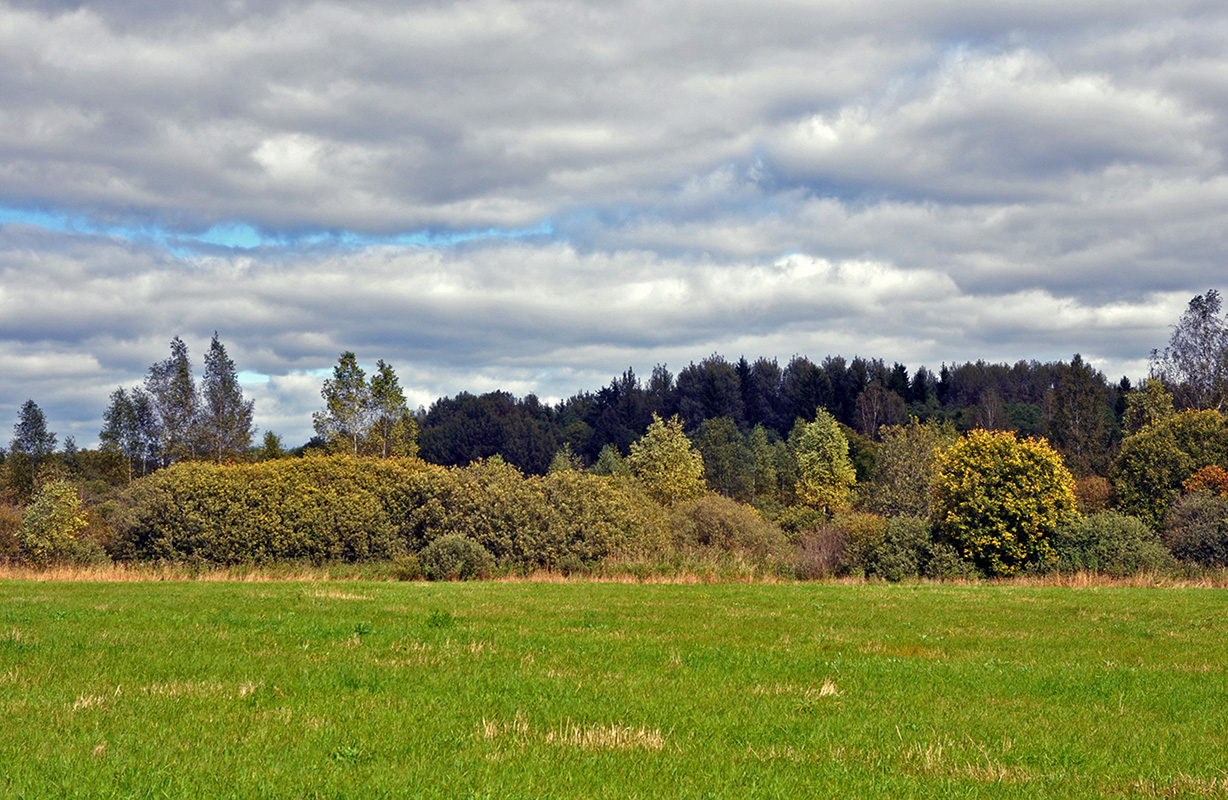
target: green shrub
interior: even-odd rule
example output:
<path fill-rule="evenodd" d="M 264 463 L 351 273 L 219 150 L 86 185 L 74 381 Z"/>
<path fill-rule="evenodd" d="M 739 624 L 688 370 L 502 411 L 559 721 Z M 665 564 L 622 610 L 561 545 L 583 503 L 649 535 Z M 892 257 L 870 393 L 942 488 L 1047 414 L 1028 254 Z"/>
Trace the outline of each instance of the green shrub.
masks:
<path fill-rule="evenodd" d="M 964 579 L 977 577 L 981 576 L 973 563 L 965 559 L 955 547 L 948 543 L 942 542 L 936 542 L 931 546 L 929 556 L 923 570 L 923 575 L 928 578 L 939 580 Z"/>
<path fill-rule="evenodd" d="M 777 517 L 776 521 L 778 525 L 790 539 L 796 540 L 806 532 L 815 530 L 827 523 L 829 518 L 823 511 L 804 505 L 797 505 L 784 508 Z"/>
<path fill-rule="evenodd" d="M 874 554 L 883 542 L 888 522 L 886 518 L 872 513 L 853 511 L 846 511 L 836 516 L 832 521 L 832 525 L 842 531 L 845 545 L 842 555 L 840 567 L 841 572 L 856 575 L 873 572 Z"/>
<path fill-rule="evenodd" d="M 658 552 L 669 544 L 668 513 L 631 479 L 609 479 L 565 470 L 545 477 L 527 476 L 499 459 L 480 461 L 463 468 L 436 467 L 411 459 L 370 460 L 338 455 L 300 459 L 282 459 L 244 465 L 180 464 L 134 482 L 106 515 L 115 532 L 113 548 L 119 558 L 219 564 L 265 563 L 286 560 L 350 562 L 393 559 L 419 552 L 444 535 L 459 534 L 481 545 L 502 565 L 519 569 L 576 569 L 614 555 Z"/>
<path fill-rule="evenodd" d="M 1201 491 L 1182 496 L 1169 511 L 1163 536 L 1163 541 L 1178 560 L 1206 567 L 1219 568 L 1228 567 L 1228 498 Z"/>
<path fill-rule="evenodd" d="M 1075 519 L 1057 530 L 1051 541 L 1057 558 L 1055 568 L 1064 572 L 1084 570 L 1118 577 L 1169 568 L 1175 564 L 1172 555 L 1161 543 L 1158 534 L 1139 519 L 1114 512 L 1106 511 Z"/>
<path fill-rule="evenodd" d="M 243 465 L 220 465 L 197 462 L 177 464 L 133 483 L 125 494 L 125 508 L 115 516 L 115 552 L 121 558 L 232 564 L 281 560 L 342 561 L 389 559 L 405 550 L 392 521 L 387 489 L 423 468 L 421 463 L 408 459 L 371 460 L 334 456 L 276 460 Z"/>
<path fill-rule="evenodd" d="M 909 517 L 896 517 L 888 520 L 883 532 L 881 542 L 871 553 L 867 570 L 889 581 L 896 582 L 906 578 L 919 576 L 929 560 L 932 541 L 930 525 L 925 519 Z"/>
<path fill-rule="evenodd" d="M 484 547 L 473 540 L 457 534 L 448 534 L 435 540 L 419 554 L 419 560 L 426 576 L 431 580 L 465 580 L 486 577 L 492 573 L 495 565 L 495 559 Z"/>
<path fill-rule="evenodd" d="M 679 503 L 673 508 L 678 541 L 682 546 L 693 548 L 707 547 L 762 558 L 783 553 L 787 550 L 788 540 L 778 526 L 766 520 L 753 508 L 721 495 L 710 494 L 698 499 Z"/>
<path fill-rule="evenodd" d="M 456 533 L 479 543 L 500 563 L 525 568 L 544 566 L 550 559 L 550 535 L 553 513 L 547 502 L 540 478 L 527 479 L 517 468 L 498 459 L 476 461 L 468 467 L 431 472 L 427 484 L 423 486 L 425 504 L 409 512 L 413 530 L 412 547 L 425 547 L 441 536 Z"/>
<path fill-rule="evenodd" d="M 658 551 L 668 544 L 668 514 L 633 480 L 590 475 L 569 470 L 556 471 L 544 477 L 524 476 L 517 469 L 498 460 L 476 462 L 465 468 L 432 469 L 411 478 L 398 488 L 395 503 L 401 516 L 395 518 L 410 549 L 419 550 L 441 536 L 456 532 L 482 544 L 501 564 L 522 569 L 572 569 L 616 555 L 641 555 Z"/>
<path fill-rule="evenodd" d="M 552 546 L 553 559 L 537 559 L 544 566 L 566 568 L 566 572 L 610 557 L 639 558 L 661 553 L 670 546 L 670 516 L 666 509 L 652 499 L 638 482 L 627 478 L 611 478 L 564 471 L 547 475 L 541 482 L 546 500 L 553 512 L 550 519 L 551 533 L 547 540 Z"/>

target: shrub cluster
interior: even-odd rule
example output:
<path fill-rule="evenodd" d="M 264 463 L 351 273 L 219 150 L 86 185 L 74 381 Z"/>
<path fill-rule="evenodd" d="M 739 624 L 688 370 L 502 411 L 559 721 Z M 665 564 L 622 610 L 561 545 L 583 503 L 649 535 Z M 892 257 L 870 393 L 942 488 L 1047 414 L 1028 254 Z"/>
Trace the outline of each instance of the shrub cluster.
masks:
<path fill-rule="evenodd" d="M 1161 543 L 1159 535 L 1137 518 L 1110 511 L 1104 511 L 1075 519 L 1058 528 L 1053 537 L 1052 544 L 1055 555 L 1055 569 L 1062 572 L 1089 571 L 1118 577 L 1145 572 L 1152 572 L 1174 567 L 1173 555 Z"/>
<path fill-rule="evenodd" d="M 518 568 L 564 568 L 590 563 L 614 554 L 653 550 L 667 544 L 668 514 L 629 482 L 563 471 L 542 478 L 525 476 L 496 458 L 461 468 L 433 467 L 415 459 L 359 459 L 343 455 L 240 465 L 217 465 L 195 462 L 176 465 L 133 483 L 116 518 L 115 553 L 122 559 L 193 561 L 218 564 L 265 563 L 279 560 L 344 561 L 403 558 L 406 554 L 424 552 L 437 540 L 452 534 L 477 544 L 500 565 Z"/>
<path fill-rule="evenodd" d="M 436 539 L 421 552 L 420 561 L 425 576 L 431 580 L 465 580 L 486 577 L 495 569 L 495 558 L 480 544 L 473 540 L 457 534 L 447 534 Z"/>
<path fill-rule="evenodd" d="M 978 573 L 972 563 L 964 559 L 950 544 L 936 540 L 927 519 L 916 517 L 885 517 L 862 512 L 847 512 L 836 517 L 829 523 L 800 537 L 798 577 L 840 574 L 876 577 L 892 582 L 919 577 L 942 579 L 970 577 Z"/>
<path fill-rule="evenodd" d="M 1217 568 L 1228 568 L 1228 498 L 1208 491 L 1197 491 L 1180 498 L 1169 511 L 1163 536 L 1164 543 L 1178 560 L 1204 567 Z"/>
<path fill-rule="evenodd" d="M 789 550 L 789 542 L 780 527 L 764 519 L 755 509 L 720 495 L 708 494 L 698 499 L 678 504 L 673 507 L 673 524 L 677 545 L 689 549 L 709 548 L 760 559 L 782 556 Z"/>

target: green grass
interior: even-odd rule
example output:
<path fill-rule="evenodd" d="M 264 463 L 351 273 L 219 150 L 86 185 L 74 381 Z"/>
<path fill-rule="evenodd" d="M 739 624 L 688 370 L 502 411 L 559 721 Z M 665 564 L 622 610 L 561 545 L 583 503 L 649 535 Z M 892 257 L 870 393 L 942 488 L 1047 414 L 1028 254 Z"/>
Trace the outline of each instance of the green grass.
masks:
<path fill-rule="evenodd" d="M 1228 796 L 1224 754 L 1228 735 L 1228 612 L 1220 590 L 996 586 L 315 583 L 67 583 L 0 581 L 0 797 L 729 797 L 828 796 L 969 797 Z"/>

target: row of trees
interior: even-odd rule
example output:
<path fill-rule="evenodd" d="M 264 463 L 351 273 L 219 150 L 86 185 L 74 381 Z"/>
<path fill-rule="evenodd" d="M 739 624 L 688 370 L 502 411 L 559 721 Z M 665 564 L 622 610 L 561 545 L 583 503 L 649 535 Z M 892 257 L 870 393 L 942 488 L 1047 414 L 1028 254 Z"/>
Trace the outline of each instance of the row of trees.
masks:
<path fill-rule="evenodd" d="M 171 341 L 169 358 L 150 366 L 142 387 L 116 388 L 104 413 L 100 441 L 102 450 L 123 456 L 129 481 L 136 474 L 144 475 L 153 469 L 186 460 L 198 459 L 222 462 L 246 458 L 254 437 L 253 402 L 244 398 L 235 366 L 215 332 L 204 360 L 204 371 L 199 387 L 194 377 L 187 346 L 178 336 Z"/>
<path fill-rule="evenodd" d="M 554 405 L 501 392 L 440 398 L 428 408 L 411 414 L 394 370 L 381 359 L 368 379 L 351 351 L 341 356 L 323 390 L 324 409 L 313 416 L 316 437 L 306 447 L 377 456 L 418 454 L 433 464 L 460 465 L 497 455 L 529 474 L 544 474 L 560 450 L 585 467 L 607 472 L 648 429 L 653 417 L 678 419 L 703 456 L 708 484 L 725 495 L 766 507 L 789 503 L 794 482 L 787 454 L 795 426 L 824 410 L 843 427 L 858 478 L 868 480 L 884 430 L 916 420 L 950 425 L 954 431 L 1001 430 L 1048 438 L 1077 476 L 1107 476 L 1123 437 L 1131 433 L 1126 399 L 1137 392 L 1127 378 L 1113 384 L 1076 354 L 1069 362 L 1019 362 L 1012 366 L 974 362 L 915 371 L 876 359 L 829 357 L 817 363 L 799 355 L 783 367 L 771 359 L 729 361 L 718 354 L 687 366 L 676 376 L 660 365 L 643 381 L 631 369 L 595 392 L 582 392 Z M 253 448 L 252 402 L 244 399 L 233 363 L 215 333 L 197 386 L 185 343 L 175 338 L 168 358 L 150 367 L 142 386 L 116 389 L 103 416 L 102 451 L 123 457 L 124 481 L 182 460 L 204 459 L 217 462 L 286 455 L 279 438 L 269 432 L 260 448 Z M 1174 394 L 1178 407 L 1219 408 L 1224 402 L 1228 332 L 1217 291 L 1194 297 L 1163 352 L 1153 352 L 1153 376 Z M 27 488 L 32 467 L 54 449 L 54 435 L 35 442 L 46 423 L 31 400 L 23 408 L 11 451 Z"/>
<path fill-rule="evenodd" d="M 705 423 L 723 419 L 744 437 L 766 437 L 768 443 L 787 440 L 797 420 L 811 420 L 821 408 L 847 428 L 858 464 L 882 427 L 904 423 L 910 418 L 950 422 L 957 430 L 1007 430 L 1051 439 L 1079 474 L 1105 474 L 1122 434 L 1121 421 L 1125 396 L 1133 389 L 1128 378 L 1113 384 L 1076 354 L 1069 363 L 1020 362 L 1012 366 L 979 362 L 942 367 L 936 374 L 922 367 L 911 375 L 906 366 L 870 359 L 829 357 L 819 364 L 799 355 L 783 368 L 773 359 L 729 361 L 717 354 L 685 368 L 676 376 L 660 365 L 642 382 L 631 369 L 597 392 L 583 392 L 550 407 L 531 395 L 520 400 L 504 392 L 441 398 L 419 415 L 421 456 L 435 463 L 457 465 L 498 453 L 527 472 L 543 473 L 556 451 L 565 445 L 586 464 L 595 464 L 609 445 L 626 455 L 631 442 L 643 434 L 654 414 L 663 418 L 677 415 L 691 436 L 705 437 Z"/>
<path fill-rule="evenodd" d="M 331 378 L 326 380 L 321 393 L 326 407 L 312 416 L 318 442 L 333 452 L 348 452 L 353 456 L 398 457 L 418 455 L 418 424 L 410 413 L 399 380 L 392 367 L 380 359 L 369 382 L 354 353 L 346 351 L 339 359 Z"/>
<path fill-rule="evenodd" d="M 1065 566 L 1119 570 L 1162 568 L 1178 559 L 1218 568 L 1228 564 L 1228 420 L 1217 409 L 1176 408 L 1217 401 L 1185 386 L 1177 401 L 1161 376 L 1127 392 L 1111 415 L 1122 442 L 1103 476 L 1087 470 L 1077 482 L 1065 465 L 1086 455 L 1070 437 L 1059 452 L 1047 440 L 979 424 L 963 432 L 967 416 L 936 413 L 863 432 L 820 406 L 786 432 L 731 414 L 703 418 L 690 430 L 682 414 L 651 414 L 644 431 L 624 448 L 606 442 L 591 461 L 567 440 L 554 448 L 543 479 L 518 469 L 497 451 L 453 468 L 430 466 L 413 456 L 416 428 L 393 370 L 381 360 L 370 377 L 344 352 L 321 393 L 326 407 L 314 417 L 319 447 L 339 453 L 331 468 L 316 460 L 285 462 L 265 473 L 207 464 L 242 459 L 218 459 L 207 403 L 209 378 L 197 389 L 182 342 L 175 341 L 170 359 L 154 365 L 140 391 L 159 426 L 178 417 L 193 436 L 175 440 L 164 431 L 150 442 L 169 468 L 112 495 L 119 508 L 101 523 L 129 543 L 114 552 L 142 558 L 165 549 L 167 558 L 195 557 L 197 546 L 212 540 L 210 560 L 293 557 L 365 559 L 434 547 L 436 537 L 472 527 L 473 542 L 446 546 L 522 567 L 557 566 L 557 557 L 596 559 L 574 503 L 586 498 L 583 519 L 595 519 L 604 503 L 625 504 L 627 532 L 649 518 L 674 529 L 674 547 L 716 546 L 757 553 L 824 551 L 837 554 L 823 569 L 901 575 L 1005 574 Z M 93 524 L 71 482 L 47 479 L 20 516 L 19 558 L 38 561 L 75 553 L 76 531 Z M 52 459 L 56 440 L 33 402 L 23 407 L 6 472 L 19 460 Z M 1183 317 L 1164 356 L 1157 355 L 1157 374 L 1190 376 L 1184 325 L 1209 305 L 1201 295 Z M 325 502 L 314 477 L 335 471 L 362 477 L 364 496 L 346 507 Z M 1052 399 L 1079 399 L 1079 377 L 1095 376 L 1078 357 L 1053 374 Z M 1039 418 L 1051 431 L 1087 429 L 1089 412 L 1073 402 Z M 234 376 L 234 367 L 215 338 L 205 372 Z M 545 426 L 523 426 L 526 441 L 540 441 L 567 407 L 546 408 Z M 687 397 L 662 369 L 652 382 L 658 400 Z M 259 474 L 281 493 L 274 499 L 248 482 Z M 853 405 L 868 413 L 874 392 L 871 383 Z M 148 504 L 155 486 L 166 488 L 168 507 Z M 249 514 L 252 504 L 271 503 L 274 514 Z M 232 408 L 252 410 L 239 394 Z M 953 370 L 943 394 L 956 392 Z M 376 477 L 398 473 L 395 486 Z"/>

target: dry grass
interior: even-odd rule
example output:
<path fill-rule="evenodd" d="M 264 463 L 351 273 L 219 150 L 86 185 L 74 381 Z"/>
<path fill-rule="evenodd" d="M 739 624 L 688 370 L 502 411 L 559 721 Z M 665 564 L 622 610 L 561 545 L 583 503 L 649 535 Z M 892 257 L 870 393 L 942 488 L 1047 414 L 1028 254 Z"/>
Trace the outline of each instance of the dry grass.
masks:
<path fill-rule="evenodd" d="M 346 582 L 394 579 L 359 569 L 334 570 L 326 566 L 288 565 L 195 568 L 168 564 L 124 563 L 90 566 L 59 566 L 37 569 L 21 565 L 0 563 L 0 580 L 55 582 L 138 582 L 183 581 L 248 583 L 292 581 L 309 582 Z M 850 576 L 835 576 L 805 581 L 784 577 L 764 567 L 750 564 L 693 564 L 677 568 L 665 565 L 615 563 L 598 566 L 594 572 L 565 574 L 548 570 L 500 575 L 491 580 L 503 583 L 578 583 L 688 585 L 743 584 L 780 585 L 811 583 L 823 585 L 857 585 L 882 581 Z M 959 586 L 985 584 L 1001 586 L 1080 588 L 1196 588 L 1217 589 L 1228 588 L 1228 569 L 1185 575 L 1146 573 L 1122 577 L 1086 572 L 1039 575 L 1023 575 L 991 580 L 968 578 L 940 581 L 925 579 L 915 583 Z M 366 599 L 343 592 L 325 595 L 333 599 Z"/>
<path fill-rule="evenodd" d="M 502 722 L 483 717 L 479 725 L 479 737 L 486 741 L 498 741 L 507 740 L 519 746 L 535 743 L 543 743 L 554 746 L 567 747 L 590 751 L 613 750 L 636 750 L 663 751 L 668 743 L 665 736 L 660 730 L 616 724 L 578 725 L 567 719 L 556 727 L 540 733 L 534 730 L 522 714 L 518 711 L 510 722 Z"/>

